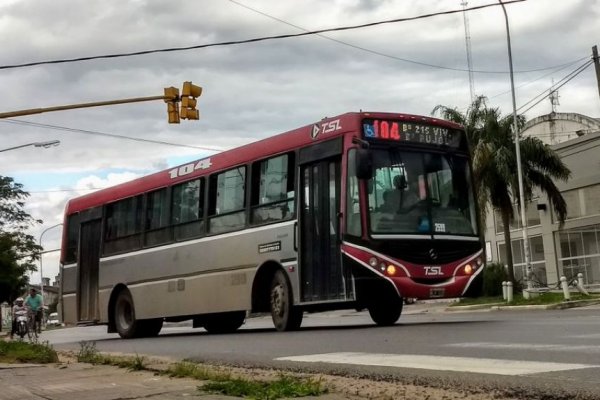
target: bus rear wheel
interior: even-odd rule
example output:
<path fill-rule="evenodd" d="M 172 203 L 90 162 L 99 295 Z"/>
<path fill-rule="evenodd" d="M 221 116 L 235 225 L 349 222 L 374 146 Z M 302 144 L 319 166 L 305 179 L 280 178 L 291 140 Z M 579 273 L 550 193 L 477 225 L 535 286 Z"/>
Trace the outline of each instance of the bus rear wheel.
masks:
<path fill-rule="evenodd" d="M 302 310 L 293 305 L 293 297 L 290 285 L 283 271 L 279 270 L 275 273 L 272 281 L 270 293 L 270 305 L 272 318 L 275 328 L 279 331 L 287 331 L 299 329 L 302 321 L 303 314 Z"/>
<path fill-rule="evenodd" d="M 229 312 L 214 314 L 206 317 L 206 320 L 203 324 L 204 329 L 211 334 L 230 333 L 234 332 L 241 327 L 245 320 L 246 315 L 246 311 L 238 311 L 234 312 Z"/>
<path fill-rule="evenodd" d="M 395 293 L 393 293 L 389 290 L 385 290 L 381 294 L 377 294 L 378 297 L 372 299 L 368 307 L 369 314 L 375 323 L 380 326 L 390 326 L 395 324 L 400 317 L 403 307 L 403 299 Z"/>
<path fill-rule="evenodd" d="M 135 319 L 135 311 L 133 301 L 130 292 L 127 290 L 122 290 L 118 295 L 115 304 L 114 314 L 115 322 L 115 326 L 118 333 L 122 338 L 127 339 L 140 336 L 142 329 L 141 330 L 143 323 Z"/>

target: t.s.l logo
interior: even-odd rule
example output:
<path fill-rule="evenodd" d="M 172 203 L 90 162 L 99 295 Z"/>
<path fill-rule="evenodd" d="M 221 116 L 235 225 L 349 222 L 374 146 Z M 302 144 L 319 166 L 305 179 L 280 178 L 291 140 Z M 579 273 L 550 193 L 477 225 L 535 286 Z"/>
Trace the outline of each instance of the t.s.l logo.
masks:
<path fill-rule="evenodd" d="M 430 276 L 440 276 L 444 275 L 442 271 L 441 266 L 423 266 L 425 275 Z"/>
<path fill-rule="evenodd" d="M 335 120 L 331 121 L 313 125 L 311 133 L 311 138 L 316 139 L 318 135 L 323 134 L 330 133 L 342 129 L 339 118 Z"/>

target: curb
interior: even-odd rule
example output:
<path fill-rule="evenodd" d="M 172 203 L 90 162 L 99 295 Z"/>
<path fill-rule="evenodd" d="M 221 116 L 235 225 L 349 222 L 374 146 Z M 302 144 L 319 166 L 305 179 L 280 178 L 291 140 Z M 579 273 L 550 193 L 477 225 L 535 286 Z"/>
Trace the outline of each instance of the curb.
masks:
<path fill-rule="evenodd" d="M 581 307 L 600 304 L 600 299 L 594 299 L 592 300 L 586 300 L 566 301 L 559 303 L 536 305 L 517 305 L 511 306 L 504 303 L 494 303 L 463 306 L 455 306 L 446 308 L 446 311 L 459 311 L 482 310 L 496 311 L 507 310 L 558 310 Z"/>

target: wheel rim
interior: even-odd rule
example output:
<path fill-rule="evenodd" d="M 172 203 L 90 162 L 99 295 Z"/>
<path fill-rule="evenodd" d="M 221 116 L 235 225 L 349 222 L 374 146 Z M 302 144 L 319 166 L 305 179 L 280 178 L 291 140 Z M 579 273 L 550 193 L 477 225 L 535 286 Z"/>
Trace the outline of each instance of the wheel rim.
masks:
<path fill-rule="evenodd" d="M 126 301 L 122 301 L 119 303 L 117 319 L 119 326 L 126 330 L 132 325 L 133 319 L 133 315 L 132 308 L 130 303 Z"/>
<path fill-rule="evenodd" d="M 282 317 L 285 309 L 284 290 L 282 285 L 278 285 L 273 288 L 272 292 L 271 299 L 272 310 L 275 315 Z"/>

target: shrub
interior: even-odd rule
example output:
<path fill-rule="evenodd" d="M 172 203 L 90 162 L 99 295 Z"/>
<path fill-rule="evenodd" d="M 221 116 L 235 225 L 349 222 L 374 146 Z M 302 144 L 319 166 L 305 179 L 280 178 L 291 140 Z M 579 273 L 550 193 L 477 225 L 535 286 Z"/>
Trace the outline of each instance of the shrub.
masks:
<path fill-rule="evenodd" d="M 502 282 L 507 280 L 507 276 L 506 271 L 504 265 L 497 263 L 486 264 L 483 274 L 483 291 L 482 295 L 491 297 L 500 296 L 502 295 Z"/>

